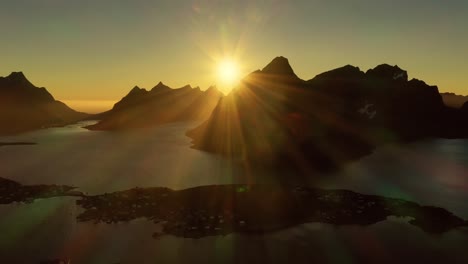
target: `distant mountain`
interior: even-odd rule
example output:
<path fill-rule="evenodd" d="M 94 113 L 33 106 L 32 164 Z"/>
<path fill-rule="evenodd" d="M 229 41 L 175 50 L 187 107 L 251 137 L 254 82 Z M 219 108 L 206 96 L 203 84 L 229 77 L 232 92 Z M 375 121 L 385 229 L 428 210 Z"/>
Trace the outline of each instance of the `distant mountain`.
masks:
<path fill-rule="evenodd" d="M 468 102 L 465 102 L 460 109 L 460 110 L 463 114 L 464 117 L 467 117 L 468 117 Z M 467 118 L 467 122 L 468 122 L 468 118 Z"/>
<path fill-rule="evenodd" d="M 406 141 L 429 137 L 466 137 L 468 133 L 468 121 L 461 111 L 446 107 L 436 86 L 430 86 L 417 79 L 408 80 L 407 72 L 398 67 L 384 64 L 365 72 L 356 67 L 349 65 L 320 74 L 308 81 L 301 80 L 294 73 L 287 59 L 279 56 L 262 70 L 255 71 L 242 80 L 239 86 L 219 102 L 209 119 L 199 126 L 186 134 L 193 139 L 194 148 L 226 155 L 231 158 L 257 162 L 286 168 L 289 172 L 292 167 L 302 171 L 312 171 L 333 169 L 347 161 L 356 159 L 373 151 L 376 146 L 394 141 Z"/>
<path fill-rule="evenodd" d="M 182 121 L 202 121 L 207 119 L 219 100 L 224 95 L 215 87 L 211 87 L 205 91 L 201 91 L 199 87 L 193 88 L 189 85 L 176 89 L 172 89 L 161 82 L 149 91 L 143 88 L 135 87 L 124 97 L 114 105 L 113 109 L 105 113 L 101 116 L 102 120 L 96 124 L 86 128 L 93 130 L 120 130 L 147 127 L 159 124 Z"/>
<path fill-rule="evenodd" d="M 6 77 L 0 77 L 0 135 L 12 134 L 45 127 L 58 126 L 80 120 L 88 115 L 75 111 L 60 101 L 56 101 L 52 95 L 44 88 L 39 88 L 35 86 L 26 78 L 22 72 L 14 72 Z"/>
<path fill-rule="evenodd" d="M 280 56 L 275 58 L 266 66 L 260 71 L 263 74 L 267 74 L 273 76 L 280 77 L 284 77 L 299 80 L 299 79 L 290 65 L 288 59 L 284 57 Z"/>
<path fill-rule="evenodd" d="M 450 107 L 457 108 L 461 108 L 464 103 L 467 102 L 468 102 L 468 96 L 459 95 L 452 93 L 441 93 L 441 95 L 445 104 Z"/>

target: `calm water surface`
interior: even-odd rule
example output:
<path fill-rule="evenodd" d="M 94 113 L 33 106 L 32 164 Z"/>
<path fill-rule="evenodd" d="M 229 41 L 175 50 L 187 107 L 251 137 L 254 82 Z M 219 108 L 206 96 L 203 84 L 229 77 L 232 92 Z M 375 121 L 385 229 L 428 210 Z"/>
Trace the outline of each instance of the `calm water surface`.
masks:
<path fill-rule="evenodd" d="M 209 237 L 197 240 L 169 237 L 152 239 L 151 234 L 159 229 L 157 225 L 143 219 L 113 225 L 85 223 L 77 223 L 75 219 L 81 209 L 75 205 L 75 198 L 54 198 L 41 200 L 25 205 L 13 204 L 0 206 L 0 263 L 39 263 L 40 260 L 59 257 L 72 259 L 72 263 L 246 263 L 309 263 L 313 262 L 346 263 L 376 262 L 383 263 L 407 262 L 446 263 L 468 263 L 468 230 L 456 230 L 440 235 L 430 235 L 406 223 L 407 219 L 391 219 L 368 227 L 350 226 L 337 227 L 324 224 L 307 224 L 261 236 L 235 234 L 222 237 Z M 81 191 L 94 194 L 148 186 L 162 186 L 178 189 L 213 184 L 246 183 L 252 181 L 234 165 L 217 156 L 190 148 L 190 139 L 184 135 L 186 130 L 197 124 L 179 123 L 162 126 L 148 131 L 124 132 L 98 132 L 85 130 L 79 125 L 41 130 L 14 137 L 2 137 L 0 141 L 31 141 L 39 144 L 28 146 L 0 146 L 0 176 L 26 184 L 64 184 L 77 186 Z M 342 188 L 360 192 L 408 199 L 427 205 L 441 206 L 464 218 L 468 217 L 468 140 L 428 140 L 404 146 L 389 146 L 379 149 L 373 154 L 348 166 L 341 172 L 328 176 L 320 185 L 326 188 Z M 268 182 L 268 177 L 259 173 L 256 181 Z"/>

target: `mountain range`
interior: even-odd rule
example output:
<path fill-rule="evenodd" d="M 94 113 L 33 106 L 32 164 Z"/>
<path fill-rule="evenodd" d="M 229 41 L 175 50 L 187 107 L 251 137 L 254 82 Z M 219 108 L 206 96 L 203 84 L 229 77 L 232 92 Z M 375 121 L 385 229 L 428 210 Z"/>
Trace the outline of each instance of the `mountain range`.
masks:
<path fill-rule="evenodd" d="M 86 118 L 87 114 L 78 112 L 70 108 L 62 102 L 55 100 L 53 96 L 43 87 L 39 88 L 33 85 L 25 76 L 22 72 L 14 72 L 6 77 L 0 77 L 0 135 L 5 135 L 19 133 L 40 128 L 54 126 L 60 126 Z"/>
<path fill-rule="evenodd" d="M 441 93 L 441 95 L 445 104 L 448 106 L 455 108 L 461 108 L 464 104 L 468 102 L 468 96 L 458 95 L 454 93 Z"/>
<path fill-rule="evenodd" d="M 416 79 L 409 80 L 407 72 L 399 67 L 383 64 L 364 72 L 357 67 L 349 65 L 320 74 L 309 80 L 303 80 L 298 77 L 285 57 L 277 57 L 261 70 L 255 71 L 243 78 L 238 86 L 225 97 L 215 86 L 203 91 L 198 87 L 193 88 L 188 85 L 174 90 L 161 82 L 150 90 L 135 87 L 108 111 L 94 116 L 75 111 L 53 97 L 46 89 L 36 87 L 20 72 L 15 72 L 6 77 L 0 77 L 0 135 L 6 135 L 46 127 L 63 125 L 85 119 L 101 119 L 97 123 L 86 128 L 93 130 L 121 130 L 147 127 L 171 122 L 198 121 L 202 123 L 186 133 L 192 140 L 194 148 L 225 155 L 230 158 L 285 168 L 297 168 L 314 171 L 335 168 L 347 161 L 354 160 L 372 152 L 377 146 L 391 142 L 404 142 L 430 137 L 463 138 L 468 136 L 468 102 L 458 103 L 457 107 L 446 102 L 448 97 L 461 97 L 450 94 L 440 94 L 437 87 Z"/>
<path fill-rule="evenodd" d="M 384 64 L 364 72 L 356 67 L 349 65 L 320 74 L 310 80 L 303 80 L 297 77 L 287 59 L 283 57 L 278 57 L 265 67 L 246 76 L 236 88 L 227 96 L 221 99 L 208 120 L 186 134 L 193 139 L 193 147 L 203 150 L 222 154 L 232 158 L 263 163 L 288 169 L 292 167 L 309 171 L 326 170 L 337 167 L 347 161 L 356 159 L 372 152 L 377 146 L 391 142 L 409 141 L 429 137 L 455 138 L 468 136 L 468 104 L 460 110 L 445 106 L 437 86 L 431 86 L 420 80 L 415 79 L 409 80 L 407 72 L 398 67 Z"/>
<path fill-rule="evenodd" d="M 185 121 L 202 121 L 207 119 L 223 94 L 214 86 L 203 91 L 198 87 L 193 88 L 189 85 L 177 89 L 173 89 L 160 82 L 149 91 L 143 88 L 135 87 L 124 97 L 118 102 L 114 106 L 110 111 L 99 115 L 101 120 L 96 124 L 86 127 L 91 130 L 122 130 L 147 127 L 167 123 Z"/>

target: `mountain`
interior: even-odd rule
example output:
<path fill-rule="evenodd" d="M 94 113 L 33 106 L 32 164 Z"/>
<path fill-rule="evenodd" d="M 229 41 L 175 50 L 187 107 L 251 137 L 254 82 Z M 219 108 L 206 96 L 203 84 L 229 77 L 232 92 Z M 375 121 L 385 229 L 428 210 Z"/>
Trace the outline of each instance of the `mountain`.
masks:
<path fill-rule="evenodd" d="M 275 58 L 265 67 L 260 71 L 264 74 L 266 74 L 280 76 L 288 76 L 292 78 L 299 79 L 290 65 L 288 59 L 284 57 L 280 56 Z"/>
<path fill-rule="evenodd" d="M 136 86 L 124 97 L 120 101 L 116 103 L 112 109 L 104 114 L 101 121 L 94 125 L 86 127 L 92 130 L 120 130 L 147 127 L 159 124 L 182 121 L 202 121 L 207 119 L 219 100 L 224 95 L 215 87 L 211 87 L 205 91 L 201 91 L 199 87 L 193 88 L 189 85 L 176 89 L 172 89 L 161 82 L 149 91 Z"/>
<path fill-rule="evenodd" d="M 33 85 L 25 76 L 22 72 L 14 72 L 6 77 L 0 77 L 0 135 L 14 134 L 44 127 L 61 125 L 80 120 L 88 115 L 75 111 L 60 101 L 56 101 L 52 95 L 44 88 L 39 88 Z"/>
<path fill-rule="evenodd" d="M 468 133 L 467 122 L 461 111 L 446 107 L 436 86 L 431 86 L 417 79 L 408 80 L 408 73 L 398 67 L 384 64 L 364 72 L 357 67 L 349 65 L 320 74 L 308 81 L 301 80 L 294 73 L 287 59 L 279 56 L 264 68 L 250 74 L 227 96 L 221 99 L 211 115 L 204 123 L 187 133 L 193 140 L 193 147 L 207 151 L 222 154 L 230 158 L 284 168 L 289 172 L 293 168 L 303 171 L 319 171 L 337 168 L 346 162 L 370 153 L 378 146 L 389 142 L 414 140 L 426 137 L 466 137 Z"/>
<path fill-rule="evenodd" d="M 467 123 L 468 121 L 468 102 L 465 102 L 460 109 L 460 110 L 463 114 L 464 117 L 467 118 Z"/>
<path fill-rule="evenodd" d="M 461 108 L 464 103 L 467 102 L 468 102 L 468 96 L 459 95 L 452 93 L 441 93 L 441 95 L 445 104 L 448 106 L 455 108 Z"/>

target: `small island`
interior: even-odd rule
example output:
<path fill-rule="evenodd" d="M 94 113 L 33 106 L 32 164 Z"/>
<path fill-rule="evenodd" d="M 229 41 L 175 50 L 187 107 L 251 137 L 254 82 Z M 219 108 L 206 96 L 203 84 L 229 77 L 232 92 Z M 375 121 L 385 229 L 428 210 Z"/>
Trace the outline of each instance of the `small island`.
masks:
<path fill-rule="evenodd" d="M 14 181 L 6 179 L 0 177 L 0 204 L 8 204 L 16 202 L 31 203 L 36 199 L 57 197 L 62 196 L 78 196 L 82 195 L 81 192 L 72 191 L 77 187 L 68 186 L 64 185 L 23 185 Z"/>
<path fill-rule="evenodd" d="M 0 142 L 0 147 L 5 146 L 12 146 L 29 145 L 35 145 L 38 143 L 30 142 Z"/>

